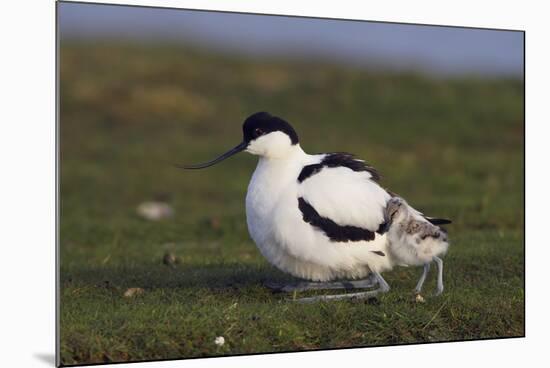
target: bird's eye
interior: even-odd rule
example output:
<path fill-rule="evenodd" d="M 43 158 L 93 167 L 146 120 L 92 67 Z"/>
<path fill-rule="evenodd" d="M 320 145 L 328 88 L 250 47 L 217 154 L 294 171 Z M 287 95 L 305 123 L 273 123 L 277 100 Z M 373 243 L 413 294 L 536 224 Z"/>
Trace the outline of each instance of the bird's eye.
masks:
<path fill-rule="evenodd" d="M 261 136 L 262 134 L 263 136 L 264 131 L 260 128 L 256 128 L 254 131 L 254 135 L 257 137 Z"/>

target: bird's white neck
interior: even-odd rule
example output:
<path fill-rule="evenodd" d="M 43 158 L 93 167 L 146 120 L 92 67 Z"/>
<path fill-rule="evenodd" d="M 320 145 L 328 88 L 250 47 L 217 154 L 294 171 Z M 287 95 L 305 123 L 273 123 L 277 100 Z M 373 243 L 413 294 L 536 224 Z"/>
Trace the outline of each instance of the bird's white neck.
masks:
<path fill-rule="evenodd" d="M 289 136 L 281 132 L 277 131 L 259 137 L 249 142 L 246 149 L 247 152 L 261 157 L 273 159 L 288 159 L 296 156 L 297 155 L 303 155 L 304 153 L 298 144 L 293 144 Z"/>
<path fill-rule="evenodd" d="M 295 144 L 283 150 L 278 151 L 268 155 L 259 155 L 259 164 L 265 164 L 278 166 L 279 165 L 284 165 L 289 163 L 302 162 L 308 156 L 303 150 L 299 144 Z"/>
<path fill-rule="evenodd" d="M 266 156 L 260 156 L 258 163 L 250 182 L 247 197 L 247 201 L 253 200 L 255 206 L 264 206 L 268 207 L 275 204 L 279 193 L 287 187 L 290 183 L 295 182 L 298 175 L 303 166 L 311 161 L 311 156 L 306 154 L 298 144 L 297 144 L 285 150 L 286 155 Z"/>

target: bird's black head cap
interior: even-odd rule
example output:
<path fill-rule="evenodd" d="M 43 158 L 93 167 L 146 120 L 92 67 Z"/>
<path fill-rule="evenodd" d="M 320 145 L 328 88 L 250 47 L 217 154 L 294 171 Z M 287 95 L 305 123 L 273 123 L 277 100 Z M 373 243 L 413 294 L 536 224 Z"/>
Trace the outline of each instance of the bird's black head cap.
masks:
<path fill-rule="evenodd" d="M 245 142 L 249 142 L 263 135 L 276 131 L 280 131 L 288 135 L 293 145 L 298 144 L 299 140 L 297 133 L 289 123 L 282 119 L 265 112 L 257 112 L 246 119 L 243 125 L 243 137 Z"/>
<path fill-rule="evenodd" d="M 299 141 L 298 136 L 295 131 L 289 123 L 278 117 L 273 116 L 266 112 L 258 112 L 248 117 L 243 124 L 243 141 L 233 148 L 214 159 L 208 162 L 194 165 L 176 165 L 179 167 L 186 169 L 201 169 L 209 167 L 221 162 L 234 155 L 247 149 L 252 141 L 264 135 L 278 131 L 285 133 L 290 139 L 292 145 L 296 145 Z"/>

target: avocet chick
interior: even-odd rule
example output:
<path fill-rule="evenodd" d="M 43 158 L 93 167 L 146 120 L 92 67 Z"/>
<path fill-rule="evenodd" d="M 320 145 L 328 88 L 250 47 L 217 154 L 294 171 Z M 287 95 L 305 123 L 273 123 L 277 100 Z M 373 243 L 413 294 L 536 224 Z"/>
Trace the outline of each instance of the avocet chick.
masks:
<path fill-rule="evenodd" d="M 415 289 L 418 295 L 421 291 L 422 287 L 430 268 L 431 261 L 434 261 L 438 267 L 438 271 L 436 295 L 441 294 L 444 288 L 443 283 L 443 262 L 440 257 L 446 253 L 449 246 L 448 237 L 445 230 L 433 224 L 441 224 L 448 223 L 451 221 L 428 218 L 424 217 L 421 213 L 409 206 L 405 200 L 399 197 L 393 197 L 388 201 L 385 212 L 387 228 L 388 246 L 388 251 L 395 264 L 406 266 L 424 266 L 423 272 Z"/>

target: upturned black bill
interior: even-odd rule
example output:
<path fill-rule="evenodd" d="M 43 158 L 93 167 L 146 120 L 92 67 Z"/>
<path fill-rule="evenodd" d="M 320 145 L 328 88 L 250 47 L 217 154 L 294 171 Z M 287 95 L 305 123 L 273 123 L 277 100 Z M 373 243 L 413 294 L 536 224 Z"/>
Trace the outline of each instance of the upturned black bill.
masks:
<path fill-rule="evenodd" d="M 214 165 L 240 152 L 246 149 L 248 142 L 243 142 L 238 145 L 232 149 L 213 160 L 205 163 L 193 165 L 176 165 L 176 167 L 186 169 L 201 169 L 209 167 Z"/>

